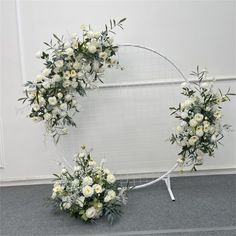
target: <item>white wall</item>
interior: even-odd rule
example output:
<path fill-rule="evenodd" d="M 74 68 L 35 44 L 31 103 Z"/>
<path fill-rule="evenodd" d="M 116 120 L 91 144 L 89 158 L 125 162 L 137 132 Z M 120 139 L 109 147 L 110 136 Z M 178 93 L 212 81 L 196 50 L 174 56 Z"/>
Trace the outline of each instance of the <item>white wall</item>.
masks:
<path fill-rule="evenodd" d="M 35 125 L 26 117 L 26 111 L 22 111 L 22 106 L 16 101 L 22 94 L 22 85 L 24 81 L 33 79 L 41 68 L 41 63 L 34 58 L 35 52 L 43 47 L 42 41 L 50 41 L 53 32 L 59 35 L 81 31 L 79 27 L 82 23 L 89 23 L 98 31 L 111 18 L 128 18 L 125 24 L 125 31 L 118 33 L 116 39 L 117 43 L 135 43 L 150 47 L 168 56 L 187 74 L 199 64 L 208 68 L 212 75 L 227 79 L 217 83 L 224 88 L 231 86 L 232 90 L 236 91 L 236 27 L 235 18 L 236 12 L 235 1 L 16 1 L 0 1 L 1 41 L 0 46 L 1 58 L 0 71 L 1 75 L 0 84 L 0 166 L 5 167 L 0 169 L 1 180 L 48 178 L 57 168 L 56 161 L 60 155 L 67 155 L 74 152 L 80 144 L 84 143 L 94 148 L 99 160 L 105 156 L 108 161 L 107 165 L 117 173 L 136 172 L 153 172 L 166 170 L 176 162 L 176 149 L 165 141 L 172 130 L 173 122 L 168 116 L 168 106 L 175 104 L 178 93 L 178 85 L 150 86 L 119 90 L 104 88 L 99 91 L 95 91 L 81 101 L 82 111 L 79 116 L 79 130 L 73 130 L 68 138 L 63 140 L 63 144 L 55 148 L 49 141 L 45 142 L 43 135 L 43 126 L 39 124 Z M 236 132 L 226 135 L 224 142 L 225 146 L 219 149 L 214 160 L 207 159 L 202 169 L 224 169 L 236 167 Z M 236 128 L 236 98 L 225 106 L 225 121 L 232 124 Z M 69 148 L 68 142 L 75 136 L 77 141 L 73 141 Z M 235 80 L 226 80 L 233 77 Z M 121 118 L 127 123 L 121 122 Z"/>

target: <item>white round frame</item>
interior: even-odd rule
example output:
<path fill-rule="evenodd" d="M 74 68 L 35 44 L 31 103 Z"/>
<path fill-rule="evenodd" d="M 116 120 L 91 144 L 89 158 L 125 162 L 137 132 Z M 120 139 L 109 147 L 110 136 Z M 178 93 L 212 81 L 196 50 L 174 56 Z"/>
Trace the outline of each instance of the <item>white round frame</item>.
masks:
<path fill-rule="evenodd" d="M 154 184 L 162 180 L 165 181 L 166 186 L 169 194 L 172 201 L 175 201 L 175 198 L 171 188 L 170 175 L 179 165 L 176 161 L 176 164 L 170 169 L 165 173 L 158 178 L 150 182 L 132 187 L 129 188 L 134 190 L 144 188 Z M 189 82 L 180 69 L 169 59 L 167 57 L 152 49 L 147 47 L 135 44 L 122 44 L 117 46 L 122 47 L 134 47 L 144 49 L 153 53 L 161 57 L 173 66 L 180 75 L 185 81 L 185 82 Z M 128 85 L 123 85 L 126 86 L 130 86 Z"/>

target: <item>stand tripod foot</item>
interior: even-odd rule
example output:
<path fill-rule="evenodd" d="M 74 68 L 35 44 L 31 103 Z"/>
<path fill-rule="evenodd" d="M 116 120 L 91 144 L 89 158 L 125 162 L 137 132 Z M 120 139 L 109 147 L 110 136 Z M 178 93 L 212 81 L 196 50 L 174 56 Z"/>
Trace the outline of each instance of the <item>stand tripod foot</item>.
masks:
<path fill-rule="evenodd" d="M 170 197 L 172 201 L 175 201 L 175 198 L 171 188 L 170 176 L 168 175 L 162 179 L 164 180 L 162 181 L 165 181 L 166 186 L 169 193 Z"/>

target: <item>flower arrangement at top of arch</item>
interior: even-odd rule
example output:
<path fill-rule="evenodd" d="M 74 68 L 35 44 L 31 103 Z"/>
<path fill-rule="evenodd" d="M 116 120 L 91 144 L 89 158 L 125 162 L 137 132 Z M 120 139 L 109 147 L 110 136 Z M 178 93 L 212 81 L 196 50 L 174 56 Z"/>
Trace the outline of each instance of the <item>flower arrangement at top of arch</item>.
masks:
<path fill-rule="evenodd" d="M 230 92 L 230 87 L 226 93 L 224 93 L 219 89 L 215 91 L 213 82 L 207 81 L 207 70 L 200 71 L 197 66 L 197 71 L 190 74 L 197 78 L 197 82 L 193 82 L 193 86 L 189 83 L 184 82 L 182 85 L 182 96 L 188 97 L 177 106 L 179 107 L 169 107 L 172 111 L 171 115 L 174 115 L 180 122 L 176 128 L 176 132 L 172 134 L 170 140 L 172 144 L 176 143 L 182 150 L 177 154 L 181 157 L 177 160 L 180 165 L 193 165 L 192 170 L 196 171 L 196 165 L 202 165 L 203 161 L 203 155 L 207 154 L 210 156 L 214 156 L 214 152 L 217 148 L 224 136 L 224 131 L 230 130 L 230 125 L 226 124 L 222 125 L 222 103 L 229 101 L 231 96 L 236 94 Z"/>
<path fill-rule="evenodd" d="M 54 34 L 55 42 L 52 39 L 49 43 L 43 42 L 48 47 L 46 51 L 40 51 L 35 54 L 37 58 L 44 60 L 44 68 L 34 81 L 27 81 L 24 87 L 25 97 L 18 99 L 24 103 L 28 102 L 30 106 L 30 110 L 29 117 L 36 122 L 44 121 L 46 125 L 46 130 L 57 143 L 61 135 L 68 134 L 67 126 L 77 126 L 73 119 L 73 115 L 78 112 L 78 103 L 77 94 L 83 97 L 86 93 L 86 88 L 95 88 L 97 81 L 102 82 L 102 77 L 106 68 L 116 67 L 121 68 L 116 57 L 118 46 L 113 43 L 113 38 L 110 34 L 114 34 L 114 28 L 119 27 L 123 29 L 122 23 L 127 19 L 124 18 L 119 21 L 111 20 L 109 26 L 105 25 L 105 29 L 101 32 L 94 32 L 90 26 L 81 25 L 82 37 L 80 38 L 74 34 L 67 43 L 62 37 L 60 38 Z"/>

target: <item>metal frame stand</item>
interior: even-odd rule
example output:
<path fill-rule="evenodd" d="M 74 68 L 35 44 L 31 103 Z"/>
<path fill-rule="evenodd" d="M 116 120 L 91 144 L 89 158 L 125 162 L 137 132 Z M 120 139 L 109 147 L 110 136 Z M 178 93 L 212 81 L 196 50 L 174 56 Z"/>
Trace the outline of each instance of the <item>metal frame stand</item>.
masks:
<path fill-rule="evenodd" d="M 171 199 L 173 201 L 175 201 L 175 198 L 171 188 L 170 176 L 168 175 L 162 179 L 165 183 Z"/>

